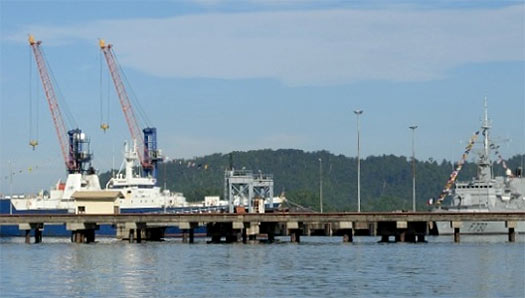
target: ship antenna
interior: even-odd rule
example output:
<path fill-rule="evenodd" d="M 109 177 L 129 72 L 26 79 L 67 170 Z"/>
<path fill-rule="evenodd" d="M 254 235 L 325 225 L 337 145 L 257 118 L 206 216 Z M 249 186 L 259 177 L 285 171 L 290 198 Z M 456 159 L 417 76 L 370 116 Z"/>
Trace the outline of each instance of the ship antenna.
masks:
<path fill-rule="evenodd" d="M 489 145 L 490 147 L 489 140 L 489 133 L 490 125 L 488 115 L 488 108 L 487 97 L 485 97 L 484 102 L 484 119 L 483 123 L 484 139 L 484 150 L 485 156 L 488 161 L 489 155 Z"/>

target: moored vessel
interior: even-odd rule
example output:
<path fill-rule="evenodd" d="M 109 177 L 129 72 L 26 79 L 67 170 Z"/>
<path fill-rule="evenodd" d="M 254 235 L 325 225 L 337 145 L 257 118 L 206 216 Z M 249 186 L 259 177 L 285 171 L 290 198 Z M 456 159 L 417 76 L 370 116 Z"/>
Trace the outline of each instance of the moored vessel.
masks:
<path fill-rule="evenodd" d="M 484 113 L 481 129 L 476 132 L 467 146 L 462 158 L 458 164 L 458 168 L 452 173 L 441 195 L 435 203 L 434 211 L 443 212 L 508 212 L 525 211 L 525 179 L 522 166 L 513 170 L 508 167 L 497 151 L 498 147 L 492 142 L 490 134 L 491 124 L 488 117 L 487 102 L 485 98 Z M 464 162 L 480 133 L 483 138 L 482 142 L 483 146 L 477 159 L 477 174 L 472 180 L 457 182 L 455 180 Z M 464 234 L 507 234 L 507 228 L 503 222 L 464 222 L 460 232 Z M 494 176 L 493 162 L 491 158 L 492 151 L 496 151 L 498 158 L 498 163 L 505 169 L 505 176 Z M 453 229 L 449 222 L 436 222 L 438 234 L 453 234 Z M 517 222 L 515 230 L 520 233 L 525 233 L 525 222 Z M 446 197 L 450 197 L 450 205 L 441 205 Z"/>

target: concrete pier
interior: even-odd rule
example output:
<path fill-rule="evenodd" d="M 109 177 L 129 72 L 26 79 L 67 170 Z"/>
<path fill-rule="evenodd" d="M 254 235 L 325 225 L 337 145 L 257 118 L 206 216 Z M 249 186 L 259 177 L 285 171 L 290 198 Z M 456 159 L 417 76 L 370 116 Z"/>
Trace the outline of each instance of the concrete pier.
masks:
<path fill-rule="evenodd" d="M 198 227 L 206 227 L 210 243 L 231 243 L 241 241 L 245 243 L 263 241 L 274 242 L 276 236 L 289 236 L 291 242 L 300 242 L 302 236 L 309 235 L 342 237 L 342 242 L 353 242 L 354 236 L 369 235 L 381 236 L 381 242 L 425 242 L 425 237 L 436 229 L 434 222 L 450 222 L 454 232 L 454 242 L 460 242 L 460 231 L 463 222 L 505 222 L 508 232 L 508 241 L 515 242 L 518 224 L 525 222 L 525 212 L 486 212 L 482 213 L 454 212 L 373 212 L 351 213 L 298 213 L 277 212 L 273 213 L 244 213 L 160 214 L 118 214 L 96 215 L 55 214 L 43 215 L 0 215 L 0 225 L 18 225 L 19 229 L 25 231 L 26 242 L 30 243 L 33 230 L 35 235 L 34 243 L 42 242 L 42 231 L 46 225 L 56 225 L 65 224 L 67 230 L 71 231 L 71 241 L 77 243 L 88 243 L 95 242 L 95 231 L 102 225 L 115 225 L 117 239 L 127 240 L 131 243 L 139 243 L 145 241 L 162 241 L 167 227 L 178 227 L 182 232 L 183 242 L 192 243 L 194 239 L 194 229 Z"/>

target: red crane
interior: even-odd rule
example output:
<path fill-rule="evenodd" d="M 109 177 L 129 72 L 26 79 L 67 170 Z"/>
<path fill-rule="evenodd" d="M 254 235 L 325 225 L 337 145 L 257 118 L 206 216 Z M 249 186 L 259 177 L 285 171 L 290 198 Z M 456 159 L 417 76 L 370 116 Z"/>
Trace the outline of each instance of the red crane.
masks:
<path fill-rule="evenodd" d="M 85 170 L 84 165 L 89 163 L 91 159 L 91 154 L 87 151 L 83 151 L 83 145 L 90 143 L 80 129 L 76 128 L 68 131 L 64 122 L 57 99 L 54 87 L 51 80 L 44 57 L 40 48 L 42 41 L 36 41 L 33 35 L 30 35 L 28 40 L 34 54 L 35 59 L 40 76 L 44 91 L 49 107 L 54 124 L 64 162 L 69 173 L 79 173 Z M 31 141 L 30 145 L 34 147 L 37 145 L 37 141 Z"/>
<path fill-rule="evenodd" d="M 136 141 L 138 148 L 138 155 L 143 171 L 145 175 L 153 175 L 156 179 L 157 173 L 157 162 L 162 160 L 160 153 L 157 149 L 156 132 L 156 128 L 152 127 L 147 127 L 141 130 L 124 84 L 119 71 L 119 66 L 112 49 L 112 44 L 106 44 L 104 40 L 100 39 L 99 41 L 99 45 L 107 63 L 124 115 L 132 138 Z"/>

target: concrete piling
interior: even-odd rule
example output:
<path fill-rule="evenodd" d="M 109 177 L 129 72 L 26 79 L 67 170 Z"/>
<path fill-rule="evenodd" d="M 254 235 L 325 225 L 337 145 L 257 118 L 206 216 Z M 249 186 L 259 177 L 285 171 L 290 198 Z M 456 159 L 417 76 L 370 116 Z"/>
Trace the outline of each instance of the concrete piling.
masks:
<path fill-rule="evenodd" d="M 129 235 L 128 240 L 129 238 L 129 243 L 133 243 L 134 242 L 134 238 L 135 230 L 133 229 L 129 229 Z"/>
<path fill-rule="evenodd" d="M 94 223 L 66 223 L 66 230 L 71 231 L 71 242 L 76 243 L 91 243 L 95 242 L 95 232 L 100 227 Z"/>
<path fill-rule="evenodd" d="M 353 242 L 353 230 L 351 229 L 347 230 L 344 230 L 343 233 L 343 241 L 344 243 Z"/>
<path fill-rule="evenodd" d="M 26 245 L 31 243 L 31 232 L 33 229 L 34 233 L 34 243 L 41 243 L 42 241 L 42 231 L 44 227 L 43 223 L 23 223 L 18 225 L 19 230 L 23 230 L 24 231 L 25 241 Z"/>
<path fill-rule="evenodd" d="M 189 230 L 189 243 L 194 243 L 194 230 L 195 229 L 191 228 Z"/>
<path fill-rule="evenodd" d="M 242 241 L 245 245 L 247 243 L 248 237 L 247 232 L 246 234 L 246 229 L 242 229 Z"/>
<path fill-rule="evenodd" d="M 71 240 L 71 242 L 76 243 L 91 243 L 95 242 L 95 230 L 93 229 L 88 229 L 84 230 L 78 230 L 72 231 Z"/>
<path fill-rule="evenodd" d="M 462 225 L 462 222 L 458 221 L 452 221 L 451 224 L 451 226 L 454 230 L 454 241 L 455 243 L 459 243 L 460 241 L 460 229 Z"/>
<path fill-rule="evenodd" d="M 31 242 L 31 233 L 30 235 L 31 230 L 25 230 L 25 242 L 26 244 L 30 244 Z"/>
<path fill-rule="evenodd" d="M 459 228 L 454 228 L 454 241 L 455 243 L 459 243 L 460 241 L 460 228 L 458 227 Z"/>
<path fill-rule="evenodd" d="M 509 242 L 515 242 L 516 235 L 515 230 L 517 223 L 518 222 L 512 221 L 507 221 L 506 220 L 505 225 L 508 229 L 508 238 Z"/>
<path fill-rule="evenodd" d="M 508 241 L 510 242 L 514 242 L 516 241 L 516 237 L 515 228 L 508 228 Z"/>
<path fill-rule="evenodd" d="M 189 241 L 189 230 L 187 229 L 183 229 L 182 232 L 182 242 L 184 243 L 188 243 Z"/>
<path fill-rule="evenodd" d="M 267 235 L 268 243 L 272 243 L 275 242 L 275 235 L 274 231 L 268 231 Z"/>
<path fill-rule="evenodd" d="M 295 243 L 300 243 L 301 232 L 303 232 L 299 229 L 295 229 L 291 231 L 290 232 L 290 242 Z"/>
<path fill-rule="evenodd" d="M 42 241 L 42 231 L 40 229 L 36 228 L 34 232 L 35 243 L 41 243 Z"/>

